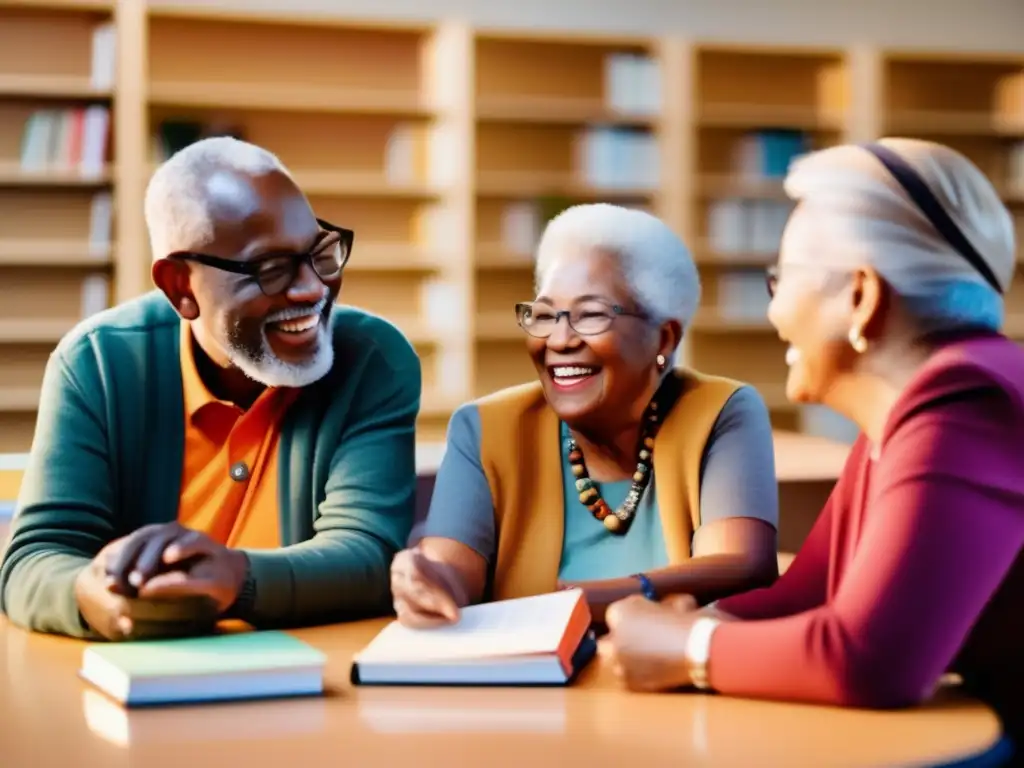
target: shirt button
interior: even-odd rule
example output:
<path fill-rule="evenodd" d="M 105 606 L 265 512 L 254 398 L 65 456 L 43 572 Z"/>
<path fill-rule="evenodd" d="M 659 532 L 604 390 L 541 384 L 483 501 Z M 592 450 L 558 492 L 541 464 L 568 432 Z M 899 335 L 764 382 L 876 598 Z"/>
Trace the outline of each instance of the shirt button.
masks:
<path fill-rule="evenodd" d="M 230 475 L 233 480 L 237 482 L 243 482 L 250 478 L 250 472 L 248 467 L 245 462 L 239 461 L 232 465 L 230 471 Z"/>

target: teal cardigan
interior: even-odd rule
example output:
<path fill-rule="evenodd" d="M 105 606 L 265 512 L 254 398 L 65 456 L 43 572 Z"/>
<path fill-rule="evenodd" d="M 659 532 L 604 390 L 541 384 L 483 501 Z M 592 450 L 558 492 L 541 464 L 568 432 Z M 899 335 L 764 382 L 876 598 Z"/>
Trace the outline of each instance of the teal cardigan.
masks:
<path fill-rule="evenodd" d="M 184 409 L 179 356 L 181 320 L 161 293 L 151 293 L 88 319 L 61 341 L 46 366 L 34 440 L 7 548 L 0 562 L 0 608 L 12 622 L 32 630 L 86 637 L 93 635 L 81 620 L 73 591 L 75 577 L 106 544 L 147 524 L 170 522 L 177 518 L 184 449 Z M 335 363 L 329 376 L 304 390 L 287 414 L 280 439 L 279 512 L 283 548 L 248 552 L 257 592 L 249 615 L 241 617 L 258 626 L 302 625 L 384 613 L 390 609 L 389 562 L 408 537 L 413 521 L 415 484 L 415 426 L 421 395 L 421 362 L 407 339 L 386 320 L 350 307 L 337 307 L 332 318 Z"/>

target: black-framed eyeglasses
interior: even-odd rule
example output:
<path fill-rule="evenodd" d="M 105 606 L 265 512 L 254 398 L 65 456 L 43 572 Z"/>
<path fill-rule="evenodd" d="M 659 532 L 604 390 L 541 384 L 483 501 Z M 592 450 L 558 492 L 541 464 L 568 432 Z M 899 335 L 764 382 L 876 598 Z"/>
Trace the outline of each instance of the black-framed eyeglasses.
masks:
<path fill-rule="evenodd" d="M 303 264 L 308 263 L 321 281 L 335 279 L 341 274 L 350 257 L 354 241 L 354 231 L 336 226 L 320 219 L 316 220 L 322 231 L 320 237 L 309 251 L 304 253 L 270 253 L 249 261 L 238 261 L 196 252 L 180 251 L 169 254 L 167 258 L 193 262 L 224 271 L 249 277 L 256 282 L 263 293 L 268 296 L 276 296 L 287 290 L 294 282 Z"/>
<path fill-rule="evenodd" d="M 581 303 L 568 310 L 558 310 L 548 305 L 535 302 L 520 302 L 515 305 L 517 321 L 520 327 L 529 335 L 539 338 L 546 338 L 551 336 L 561 319 L 565 317 L 570 328 L 576 333 L 582 336 L 591 336 L 606 332 L 612 325 L 617 317 L 634 317 L 647 321 L 648 315 L 641 311 L 632 311 L 618 305 L 595 300 L 590 300 Z"/>

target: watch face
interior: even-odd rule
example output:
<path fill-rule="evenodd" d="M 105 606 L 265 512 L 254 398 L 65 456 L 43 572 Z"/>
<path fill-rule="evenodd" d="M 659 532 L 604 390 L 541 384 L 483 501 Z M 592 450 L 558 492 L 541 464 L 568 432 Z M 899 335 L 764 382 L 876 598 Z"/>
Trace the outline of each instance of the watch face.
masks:
<path fill-rule="evenodd" d="M 691 663 L 698 664 L 705 664 L 708 659 L 712 634 L 719 622 L 708 617 L 702 617 L 694 623 L 687 641 L 686 654 Z"/>

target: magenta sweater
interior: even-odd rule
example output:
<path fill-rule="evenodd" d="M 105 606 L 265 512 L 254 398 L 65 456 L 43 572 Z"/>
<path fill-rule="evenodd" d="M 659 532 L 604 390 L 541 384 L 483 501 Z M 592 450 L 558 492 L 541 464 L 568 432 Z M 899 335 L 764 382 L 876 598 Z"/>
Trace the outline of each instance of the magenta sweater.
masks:
<path fill-rule="evenodd" d="M 723 694 L 871 707 L 908 706 L 929 696 L 943 672 L 958 671 L 972 689 L 1005 713 L 1024 697 L 1024 562 L 1020 559 L 1024 530 L 1024 350 L 998 334 L 972 334 L 948 340 L 908 385 L 890 414 L 876 459 L 863 436 L 856 444 L 833 493 L 791 567 L 773 586 L 722 600 L 719 608 L 747 621 L 723 624 L 713 637 L 709 667 L 712 686 Z"/>

